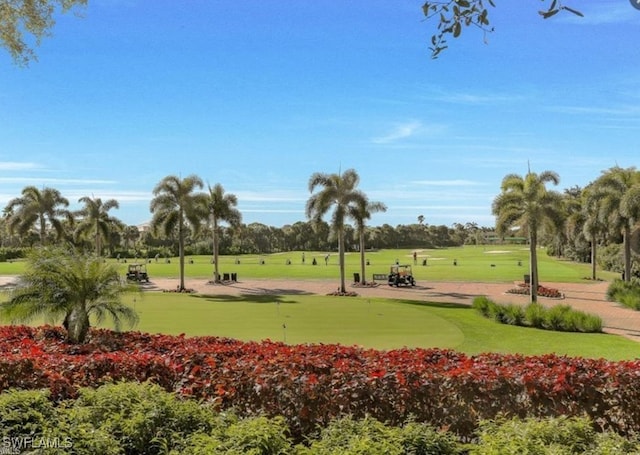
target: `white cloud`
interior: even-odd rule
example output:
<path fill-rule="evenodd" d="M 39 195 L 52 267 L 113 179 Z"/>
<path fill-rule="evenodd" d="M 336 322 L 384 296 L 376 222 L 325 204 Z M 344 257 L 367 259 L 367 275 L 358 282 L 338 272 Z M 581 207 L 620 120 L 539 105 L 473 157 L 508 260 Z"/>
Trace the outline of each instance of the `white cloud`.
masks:
<path fill-rule="evenodd" d="M 26 185 L 43 184 L 54 184 L 61 185 L 68 184 L 72 185 L 85 184 L 114 184 L 118 182 L 112 180 L 90 179 L 75 179 L 53 178 L 31 177 L 0 177 L 0 183 L 13 183 Z"/>
<path fill-rule="evenodd" d="M 398 125 L 390 132 L 386 135 L 373 138 L 371 142 L 378 144 L 386 144 L 410 137 L 414 135 L 423 128 L 422 122 L 416 121 L 411 121 L 406 123 Z"/>
<path fill-rule="evenodd" d="M 0 161 L 0 170 L 6 171 L 27 170 L 35 169 L 39 169 L 39 166 L 37 164 L 30 162 L 26 162 Z"/>
<path fill-rule="evenodd" d="M 466 180 L 422 180 L 418 181 L 411 182 L 418 185 L 433 186 L 445 186 L 449 187 L 451 186 L 456 187 L 465 186 L 482 185 L 483 183 Z"/>

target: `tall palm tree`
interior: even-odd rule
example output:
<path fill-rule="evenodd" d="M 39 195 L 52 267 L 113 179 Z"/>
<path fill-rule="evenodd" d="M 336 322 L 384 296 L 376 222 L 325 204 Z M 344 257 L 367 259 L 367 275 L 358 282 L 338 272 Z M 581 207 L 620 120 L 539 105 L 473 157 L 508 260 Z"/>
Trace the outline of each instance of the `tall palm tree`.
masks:
<path fill-rule="evenodd" d="M 218 258 L 219 252 L 219 223 L 224 220 L 233 226 L 237 226 L 241 223 L 242 217 L 241 213 L 235 208 L 237 205 L 237 197 L 233 194 L 226 194 L 221 184 L 216 184 L 212 187 L 209 185 L 208 189 L 207 208 L 212 224 L 214 275 L 214 282 L 220 282 Z"/>
<path fill-rule="evenodd" d="M 11 234 L 17 233 L 21 236 L 25 236 L 34 226 L 39 234 L 41 246 L 46 244 L 47 222 L 55 231 L 59 239 L 63 233 L 63 225 L 60 218 L 65 217 L 70 219 L 72 215 L 66 208 L 69 204 L 68 200 L 61 195 L 59 190 L 51 188 L 45 188 L 41 191 L 34 186 L 27 186 L 22 191 L 22 196 L 9 201 L 5 209 L 9 216 L 8 223 L 8 229 Z"/>
<path fill-rule="evenodd" d="M 360 262 L 360 267 L 361 271 L 360 282 L 362 284 L 366 284 L 365 271 L 366 273 L 365 262 L 365 245 L 366 221 L 371 218 L 372 214 L 380 212 L 386 212 L 387 208 L 385 204 L 381 202 L 370 202 L 365 198 L 358 201 L 356 205 L 349 206 L 349 215 L 351 219 L 353 219 L 356 225 L 356 231 L 359 238 Z"/>
<path fill-rule="evenodd" d="M 93 236 L 95 244 L 95 254 L 100 257 L 102 250 L 102 240 L 108 241 L 111 232 L 118 223 L 118 220 L 110 216 L 108 212 L 114 208 L 119 209 L 119 203 L 114 199 L 109 199 L 103 202 L 101 198 L 93 198 L 86 196 L 79 199 L 78 202 L 83 203 L 85 206 L 76 213 L 81 217 L 76 227 L 76 237 Z"/>
<path fill-rule="evenodd" d="M 171 235 L 175 228 L 178 234 L 179 254 L 179 272 L 180 278 L 179 291 L 185 291 L 184 276 L 184 248 L 185 232 L 187 223 L 191 226 L 194 232 L 198 231 L 201 223 L 207 216 L 206 208 L 207 194 L 194 192 L 204 186 L 202 181 L 197 175 L 192 175 L 182 178 L 171 175 L 162 179 L 153 190 L 154 197 L 150 204 L 150 210 L 153 214 L 150 226 L 155 233 L 160 228 L 165 235 Z"/>
<path fill-rule="evenodd" d="M 624 280 L 629 282 L 631 278 L 631 235 L 634 228 L 640 221 L 640 173 L 635 167 L 623 168 L 616 166 L 604 172 L 602 176 L 595 181 L 596 187 L 594 197 L 600 200 L 600 221 L 608 224 L 611 229 L 623 233 Z"/>
<path fill-rule="evenodd" d="M 323 188 L 310 197 L 306 204 L 306 216 L 316 224 L 321 222 L 324 215 L 334 207 L 331 224 L 332 229 L 338 240 L 339 263 L 340 273 L 340 292 L 346 292 L 345 279 L 344 242 L 345 222 L 353 207 L 360 205 L 366 205 L 366 196 L 356 188 L 359 182 L 359 177 L 356 171 L 350 168 L 341 174 L 313 173 L 308 182 L 309 191 L 312 193 L 319 187 Z"/>
<path fill-rule="evenodd" d="M 73 248 L 62 249 L 58 248 L 39 248 L 33 250 L 28 258 L 26 272 L 18 279 L 18 284 L 6 302 L 0 304 L 0 315 L 14 323 L 28 322 L 40 316 L 59 320 L 63 318 L 63 324 L 67 332 L 68 341 L 75 344 L 84 343 L 90 327 L 90 317 L 94 316 L 98 325 L 108 316 L 113 320 L 116 330 L 120 330 L 122 323 L 126 322 L 132 327 L 138 320 L 137 312 L 121 302 L 122 295 L 127 292 L 136 292 L 137 287 L 124 283 L 115 264 L 105 262 L 96 256 L 76 252 Z"/>
<path fill-rule="evenodd" d="M 601 201 L 594 192 L 594 188 L 591 184 L 583 191 L 582 216 L 582 233 L 585 239 L 590 242 L 590 258 L 592 273 L 591 279 L 597 280 L 597 254 L 598 240 L 607 232 L 607 226 L 603 221 L 600 215 L 601 211 L 600 207 Z"/>
<path fill-rule="evenodd" d="M 559 184 L 559 176 L 554 171 L 547 171 L 537 174 L 529 171 L 524 177 L 514 174 L 509 174 L 502 179 L 501 192 L 494 200 L 492 204 L 492 211 L 496 218 L 496 229 L 499 235 L 504 235 L 510 228 L 518 226 L 528 234 L 530 250 L 530 296 L 532 302 L 536 302 L 539 282 L 537 264 L 537 238 L 539 229 L 545 224 L 558 225 L 558 220 L 562 218 L 562 197 L 560 193 L 547 190 L 545 183 Z"/>

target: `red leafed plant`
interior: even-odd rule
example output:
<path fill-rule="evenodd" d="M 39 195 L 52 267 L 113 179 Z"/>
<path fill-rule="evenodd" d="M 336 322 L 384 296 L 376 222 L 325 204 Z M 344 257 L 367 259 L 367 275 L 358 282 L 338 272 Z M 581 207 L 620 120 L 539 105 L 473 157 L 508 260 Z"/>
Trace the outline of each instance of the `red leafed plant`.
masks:
<path fill-rule="evenodd" d="M 338 345 L 289 345 L 273 342 L 243 342 L 227 338 L 156 335 L 137 332 L 116 333 L 106 330 L 92 330 L 87 344 L 80 346 L 66 344 L 62 329 L 48 326 L 38 327 L 0 326 L 0 391 L 12 388 L 50 388 L 54 400 L 74 397 L 80 387 L 95 386 L 114 381 L 151 381 L 182 395 L 210 401 L 221 409 L 233 408 L 249 415 L 282 415 L 288 420 L 293 436 L 304 437 L 336 417 L 349 414 L 355 417 L 371 416 L 391 424 L 401 424 L 410 418 L 448 428 L 463 437 L 472 437 L 479 421 L 502 416 L 536 417 L 586 414 L 601 426 L 624 434 L 640 431 L 640 361 L 617 362 L 552 355 L 532 356 L 485 354 L 470 356 L 455 351 L 438 349 L 402 349 L 383 351 Z"/>
<path fill-rule="evenodd" d="M 538 288 L 538 296 L 548 298 L 561 299 L 565 296 L 557 289 L 539 285 Z M 508 289 L 507 293 L 523 295 L 530 295 L 531 290 L 530 288 L 530 284 L 526 283 L 520 283 L 516 288 Z"/>

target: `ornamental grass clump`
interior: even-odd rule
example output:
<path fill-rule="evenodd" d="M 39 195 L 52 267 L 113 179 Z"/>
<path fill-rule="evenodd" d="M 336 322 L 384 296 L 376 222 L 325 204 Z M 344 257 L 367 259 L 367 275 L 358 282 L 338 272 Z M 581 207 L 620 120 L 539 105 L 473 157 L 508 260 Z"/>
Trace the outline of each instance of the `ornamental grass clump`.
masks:
<path fill-rule="evenodd" d="M 574 309 L 568 305 L 558 305 L 548 308 L 538 303 L 530 303 L 525 307 L 515 304 L 497 304 L 486 297 L 482 296 L 474 299 L 472 306 L 483 316 L 501 323 L 510 325 L 531 327 L 540 329 L 567 332 L 601 333 L 603 324 L 601 318 L 595 315 L 588 314 Z"/>
<path fill-rule="evenodd" d="M 640 310 L 640 280 L 634 278 L 629 282 L 618 279 L 614 280 L 609 286 L 606 293 L 607 300 L 619 303 L 632 309 L 636 310 Z"/>

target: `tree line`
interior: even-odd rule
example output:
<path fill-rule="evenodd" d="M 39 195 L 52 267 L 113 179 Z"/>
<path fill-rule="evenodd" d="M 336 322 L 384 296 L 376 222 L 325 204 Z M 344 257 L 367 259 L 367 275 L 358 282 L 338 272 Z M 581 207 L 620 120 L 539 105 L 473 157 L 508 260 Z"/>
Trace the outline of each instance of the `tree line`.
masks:
<path fill-rule="evenodd" d="M 82 208 L 75 211 L 69 210 L 70 201 L 54 188 L 25 187 L 19 196 L 9 201 L 0 220 L 2 254 L 20 255 L 21 250 L 35 245 L 70 244 L 79 250 L 92 251 L 98 255 L 146 258 L 212 254 L 216 263 L 217 255 L 264 254 L 292 251 L 363 251 L 367 249 L 412 248 L 437 248 L 485 243 L 517 236 L 528 239 L 533 263 L 537 246 L 545 246 L 552 255 L 592 264 L 594 279 L 599 249 L 606 251 L 622 247 L 617 260 L 608 258 L 608 268 L 623 271 L 627 280 L 640 270 L 636 256 L 640 215 L 640 173 L 635 167 L 623 168 L 616 166 L 605 171 L 596 179 L 584 187 L 573 187 L 560 192 L 547 189 L 546 184 L 559 185 L 560 177 L 552 171 L 505 176 L 492 207 L 496 220 L 496 227 L 483 227 L 473 223 L 455 223 L 450 226 L 428 224 L 424 215 L 417 215 L 415 224 L 366 226 L 373 213 L 386 210 L 384 203 L 370 200 L 357 187 L 360 178 L 353 168 L 338 174 L 315 173 L 310 178 L 304 220 L 278 227 L 257 223 L 243 224 L 236 196 L 229 193 L 218 183 L 203 190 L 203 180 L 195 174 L 182 178 L 171 175 L 162 179 L 152 191 L 153 197 L 150 204 L 151 219 L 147 230 L 126 224 L 110 213 L 119 206 L 118 200 L 85 196 L 79 199 Z M 537 283 L 537 273 L 533 270 L 532 281 Z M 332 209 L 330 220 L 325 219 Z"/>

